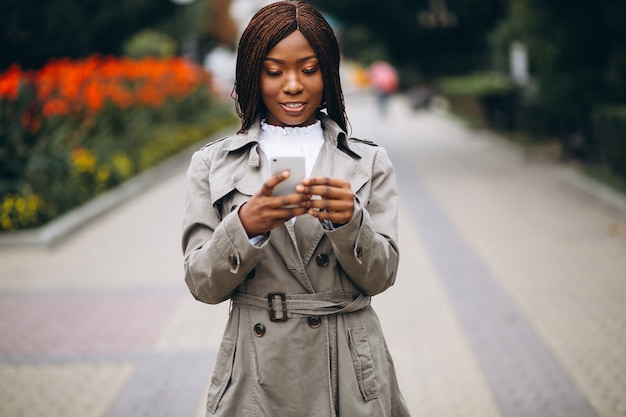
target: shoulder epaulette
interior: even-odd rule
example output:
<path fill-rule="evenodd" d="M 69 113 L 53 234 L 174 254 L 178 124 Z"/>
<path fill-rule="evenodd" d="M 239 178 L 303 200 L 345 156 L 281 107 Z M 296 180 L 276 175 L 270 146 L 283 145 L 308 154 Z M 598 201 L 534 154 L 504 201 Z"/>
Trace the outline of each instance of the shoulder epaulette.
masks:
<path fill-rule="evenodd" d="M 225 137 L 220 138 L 212 141 L 206 144 L 199 149 L 202 150 L 208 147 L 225 140 L 229 138 L 229 136 L 225 136 Z"/>
<path fill-rule="evenodd" d="M 372 146 L 378 146 L 376 143 L 370 140 L 365 139 L 361 139 L 353 137 L 349 138 L 349 140 L 353 141 L 358 142 Z"/>

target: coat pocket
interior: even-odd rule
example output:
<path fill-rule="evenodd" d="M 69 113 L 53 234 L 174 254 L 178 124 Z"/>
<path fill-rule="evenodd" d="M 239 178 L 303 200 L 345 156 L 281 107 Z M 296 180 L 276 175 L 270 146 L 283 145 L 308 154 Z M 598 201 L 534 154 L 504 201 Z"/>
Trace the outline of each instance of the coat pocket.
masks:
<path fill-rule="evenodd" d="M 365 401 L 369 401 L 378 397 L 378 388 L 371 351 L 368 341 L 367 332 L 365 326 L 359 324 L 359 326 L 348 328 L 348 334 L 350 350 L 360 391 Z"/>
<path fill-rule="evenodd" d="M 224 338 L 221 343 L 218 354 L 209 389 L 206 408 L 209 413 L 214 414 L 230 382 L 232 374 L 235 350 L 235 342 L 229 338 Z"/>

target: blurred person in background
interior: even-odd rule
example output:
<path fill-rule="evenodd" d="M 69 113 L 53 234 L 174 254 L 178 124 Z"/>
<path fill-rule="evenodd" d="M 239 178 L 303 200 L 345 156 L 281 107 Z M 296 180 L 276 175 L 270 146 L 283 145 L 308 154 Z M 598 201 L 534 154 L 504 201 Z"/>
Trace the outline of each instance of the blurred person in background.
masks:
<path fill-rule="evenodd" d="M 398 90 L 399 83 L 398 74 L 394 67 L 386 61 L 378 60 L 369 65 L 368 72 L 370 82 L 376 93 L 379 108 L 381 115 L 386 115 L 388 110 L 388 102 L 391 95 Z"/>

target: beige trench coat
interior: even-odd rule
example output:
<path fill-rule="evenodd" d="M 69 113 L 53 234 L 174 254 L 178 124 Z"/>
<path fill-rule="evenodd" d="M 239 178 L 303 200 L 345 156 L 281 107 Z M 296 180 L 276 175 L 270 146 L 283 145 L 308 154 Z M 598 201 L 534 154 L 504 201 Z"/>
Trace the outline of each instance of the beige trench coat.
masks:
<path fill-rule="evenodd" d="M 369 303 L 369 297 L 382 292 L 394 283 L 398 262 L 397 231 L 397 194 L 393 169 L 384 149 L 368 142 L 348 138 L 329 117 L 320 115 L 326 138 L 311 176 L 327 176 L 348 179 L 356 196 L 354 215 L 350 222 L 334 230 L 325 230 L 319 221 L 307 215 L 298 217 L 294 227 L 290 221 L 271 231 L 269 238 L 258 246 L 251 244 L 238 217 L 238 208 L 259 190 L 270 174 L 267 160 L 258 144 L 258 122 L 246 133 L 232 136 L 205 146 L 193 155 L 188 171 L 186 207 L 183 224 L 183 245 L 186 282 L 195 299 L 212 304 L 232 299 L 231 313 L 221 344 L 208 395 L 207 416 L 276 417 L 366 417 L 409 416 L 398 388 L 394 369 L 377 316 Z M 268 293 L 285 293 L 275 295 L 269 308 Z"/>

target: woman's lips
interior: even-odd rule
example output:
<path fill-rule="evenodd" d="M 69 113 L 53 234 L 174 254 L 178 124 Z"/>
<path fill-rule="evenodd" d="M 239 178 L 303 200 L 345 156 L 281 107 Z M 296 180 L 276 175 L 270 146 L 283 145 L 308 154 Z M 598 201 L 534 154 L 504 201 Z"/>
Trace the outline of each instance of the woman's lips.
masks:
<path fill-rule="evenodd" d="M 291 102 L 287 103 L 281 103 L 281 107 L 287 112 L 290 113 L 298 113 L 302 111 L 305 107 L 305 104 L 302 102 Z"/>

